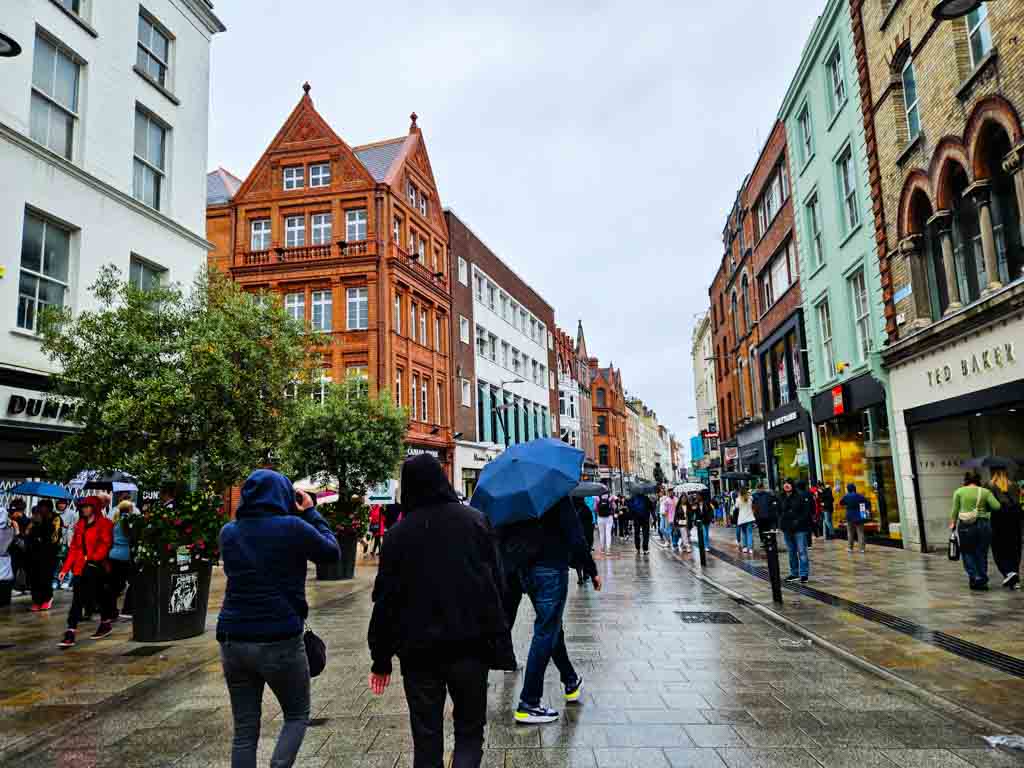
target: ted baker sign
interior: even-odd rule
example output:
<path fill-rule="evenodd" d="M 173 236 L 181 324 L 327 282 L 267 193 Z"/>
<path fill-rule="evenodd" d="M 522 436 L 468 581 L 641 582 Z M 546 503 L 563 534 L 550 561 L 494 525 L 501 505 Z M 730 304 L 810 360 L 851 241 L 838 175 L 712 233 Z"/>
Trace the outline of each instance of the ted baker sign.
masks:
<path fill-rule="evenodd" d="M 985 348 L 960 359 L 958 364 L 954 365 L 947 364 L 940 367 L 930 369 L 926 372 L 930 388 L 951 383 L 955 377 L 965 379 L 1016 364 L 1017 360 L 1014 341 L 1001 344 Z"/>

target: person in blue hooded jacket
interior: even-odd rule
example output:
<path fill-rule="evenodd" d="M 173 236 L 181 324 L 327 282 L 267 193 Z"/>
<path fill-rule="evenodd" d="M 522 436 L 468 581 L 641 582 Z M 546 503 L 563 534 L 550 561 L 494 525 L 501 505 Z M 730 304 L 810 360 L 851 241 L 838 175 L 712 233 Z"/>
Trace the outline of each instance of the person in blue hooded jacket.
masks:
<path fill-rule="evenodd" d="M 272 768 L 292 767 L 303 740 L 310 711 L 310 674 L 302 635 L 308 611 L 305 595 L 306 562 L 327 563 L 339 560 L 339 547 L 326 521 L 316 512 L 312 499 L 303 492 L 296 492 L 288 479 L 277 472 L 263 469 L 253 472 L 244 483 L 235 520 L 225 525 L 220 533 L 220 550 L 228 585 L 215 632 L 220 645 L 222 665 L 230 697 L 234 722 L 231 768 L 256 768 L 264 686 L 270 686 L 283 711 L 283 726 L 270 761 Z"/>

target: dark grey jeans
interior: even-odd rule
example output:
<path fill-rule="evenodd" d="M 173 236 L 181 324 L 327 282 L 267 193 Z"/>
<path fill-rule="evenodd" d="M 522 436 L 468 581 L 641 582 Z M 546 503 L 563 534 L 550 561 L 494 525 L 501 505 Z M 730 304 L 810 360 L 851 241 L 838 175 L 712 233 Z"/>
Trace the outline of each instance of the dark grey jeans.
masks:
<path fill-rule="evenodd" d="M 220 646 L 222 665 L 231 701 L 234 724 L 231 764 L 232 768 L 256 768 L 258 742 L 260 734 L 262 699 L 265 685 L 269 685 L 281 706 L 284 723 L 270 762 L 271 768 L 291 768 L 304 738 L 310 711 L 310 675 L 303 641 L 300 635 L 283 641 L 262 643 L 256 642 L 222 641 Z"/>

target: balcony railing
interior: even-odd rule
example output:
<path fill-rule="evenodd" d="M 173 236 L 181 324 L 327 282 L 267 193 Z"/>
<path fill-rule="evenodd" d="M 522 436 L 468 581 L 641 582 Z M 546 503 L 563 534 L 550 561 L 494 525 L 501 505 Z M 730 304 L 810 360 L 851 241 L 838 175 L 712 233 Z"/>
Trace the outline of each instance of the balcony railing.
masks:
<path fill-rule="evenodd" d="M 396 260 L 409 266 L 413 271 L 418 273 L 424 278 L 445 290 L 447 289 L 447 275 L 442 271 L 435 271 L 423 263 L 423 259 L 415 255 L 411 255 L 392 242 L 391 246 Z"/>
<path fill-rule="evenodd" d="M 240 254 L 236 261 L 236 266 L 260 266 L 277 264 L 302 263 L 337 258 L 371 255 L 376 252 L 376 243 L 370 239 L 350 242 L 340 241 L 333 244 L 329 243 L 294 247 L 280 247 L 271 249 L 247 251 Z"/>

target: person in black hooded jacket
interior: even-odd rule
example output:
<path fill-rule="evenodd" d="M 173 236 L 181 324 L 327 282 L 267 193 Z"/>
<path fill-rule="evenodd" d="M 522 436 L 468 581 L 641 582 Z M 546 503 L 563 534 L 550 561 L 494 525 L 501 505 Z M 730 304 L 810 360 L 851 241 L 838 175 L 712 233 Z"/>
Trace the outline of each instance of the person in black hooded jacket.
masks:
<path fill-rule="evenodd" d="M 809 563 L 808 544 L 813 526 L 815 503 L 813 498 L 808 491 L 806 481 L 800 480 L 794 488 L 792 480 L 787 479 L 783 485 L 783 493 L 780 499 L 780 527 L 783 532 L 789 556 L 790 574 L 786 577 L 786 581 L 794 581 L 798 579 L 805 584 L 809 578 Z"/>
<path fill-rule="evenodd" d="M 460 503 L 439 462 L 427 454 L 408 459 L 402 466 L 401 486 L 403 521 L 386 533 L 373 594 L 373 610 L 367 635 L 373 664 L 368 684 L 375 695 L 382 694 L 390 682 L 393 655 L 399 655 L 414 741 L 414 768 L 441 768 L 444 754 L 443 721 L 446 692 L 454 700 L 454 768 L 477 768 L 482 760 L 487 704 L 488 669 L 514 670 L 516 662 L 502 601 L 503 577 L 493 531 L 481 512 Z"/>

